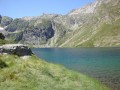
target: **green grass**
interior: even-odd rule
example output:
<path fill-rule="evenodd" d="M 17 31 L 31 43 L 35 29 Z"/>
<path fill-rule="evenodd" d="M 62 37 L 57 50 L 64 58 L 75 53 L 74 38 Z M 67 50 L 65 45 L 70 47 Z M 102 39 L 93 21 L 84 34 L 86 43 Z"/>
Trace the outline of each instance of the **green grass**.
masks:
<path fill-rule="evenodd" d="M 45 62 L 45 61 L 40 59 L 35 56 L 31 56 L 30 58 L 25 60 L 17 56 L 11 55 L 0 55 L 0 60 L 6 64 L 6 67 L 2 68 L 0 68 L 0 90 L 109 90 L 109 88 L 108 88 L 96 80 L 84 75 L 77 72 L 72 71 L 67 69 L 60 65 L 56 65 L 49 63 Z M 0 65 L 2 65 L 1 63 Z"/>
<path fill-rule="evenodd" d="M 89 40 L 77 46 L 78 47 L 94 47 L 94 42 L 91 40 Z"/>
<path fill-rule="evenodd" d="M 10 40 L 8 41 L 9 40 L 4 40 L 0 39 L 0 45 L 9 44 L 13 44 L 15 42 Z"/>
<path fill-rule="evenodd" d="M 81 46 L 88 47 L 97 47 L 95 46 L 100 47 L 112 47 L 110 46 L 115 47 L 117 47 L 118 46 L 119 48 L 120 44 L 120 19 L 117 20 L 110 24 L 104 23 L 98 28 L 97 27 L 98 32 L 89 40 L 79 45 L 78 47 L 83 47 Z"/>

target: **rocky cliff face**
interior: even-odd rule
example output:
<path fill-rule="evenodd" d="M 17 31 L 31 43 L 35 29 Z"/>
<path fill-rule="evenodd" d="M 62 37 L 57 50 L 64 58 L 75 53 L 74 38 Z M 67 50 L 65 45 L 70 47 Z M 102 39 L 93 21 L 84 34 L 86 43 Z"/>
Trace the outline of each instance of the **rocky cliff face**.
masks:
<path fill-rule="evenodd" d="M 29 45 L 40 47 L 100 47 L 120 46 L 120 1 L 118 0 L 98 0 L 93 3 L 89 4 L 84 7 L 73 10 L 69 13 L 65 15 L 49 14 L 43 14 L 42 16 L 34 17 L 26 17 L 13 20 L 10 24 L 9 23 L 5 29 L 8 33 L 6 36 L 13 39 L 19 43 L 23 43 Z"/>
<path fill-rule="evenodd" d="M 33 45 L 37 45 L 46 44 L 49 39 L 54 36 L 54 31 L 51 25 L 50 27 L 44 28 L 36 28 L 32 30 L 26 30 L 22 32 L 22 33 L 17 36 L 15 40 L 19 42 L 20 41 L 21 41 L 25 44 Z"/>

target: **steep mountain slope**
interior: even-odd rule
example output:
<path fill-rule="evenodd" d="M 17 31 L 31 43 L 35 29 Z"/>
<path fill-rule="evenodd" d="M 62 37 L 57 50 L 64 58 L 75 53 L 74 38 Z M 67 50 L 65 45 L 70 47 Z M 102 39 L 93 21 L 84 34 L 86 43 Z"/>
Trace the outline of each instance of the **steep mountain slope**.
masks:
<path fill-rule="evenodd" d="M 6 21 L 2 18 L 1 21 L 2 22 L 4 21 L 4 25 L 5 29 L 8 33 L 6 36 L 6 37 L 11 38 L 17 42 L 20 43 L 28 44 L 29 45 L 39 47 L 103 47 L 120 46 L 120 1 L 118 0 L 98 0 L 93 3 L 89 4 L 84 7 L 73 10 L 67 14 L 66 15 L 48 14 L 43 14 L 42 16 L 36 17 L 27 17 L 15 19 L 13 20 L 10 18 L 5 19 Z M 0 25 L 3 26 L 3 24 Z"/>
<path fill-rule="evenodd" d="M 88 46 L 93 47 L 93 46 L 97 47 L 114 46 L 120 46 L 120 38 L 119 40 L 120 34 L 120 16 L 120 2 L 119 0 L 111 1 L 113 0 L 101 1 L 101 0 L 94 3 L 92 9 L 89 5 L 86 7 L 90 7 L 90 8 L 95 11 L 88 12 L 90 11 L 91 10 L 87 9 L 85 10 L 85 12 L 82 11 L 82 13 L 81 13 L 81 9 L 76 10 L 70 13 L 69 15 L 72 15 L 73 17 L 77 17 L 81 18 L 86 21 L 78 27 L 80 27 L 79 29 L 75 31 L 76 33 L 69 39 L 64 43 L 60 46 L 63 47 L 63 46 L 68 47 L 77 47 L 81 46 L 85 47 Z M 79 16 L 83 14 L 83 16 Z M 87 12 L 89 13 L 85 14 Z M 86 11 L 87 10 L 89 10 L 89 11 Z M 96 4 L 97 2 L 97 6 Z M 94 6 L 94 10 L 93 8 Z M 79 12 L 80 10 L 80 14 Z M 77 15 L 76 13 L 77 11 Z"/>

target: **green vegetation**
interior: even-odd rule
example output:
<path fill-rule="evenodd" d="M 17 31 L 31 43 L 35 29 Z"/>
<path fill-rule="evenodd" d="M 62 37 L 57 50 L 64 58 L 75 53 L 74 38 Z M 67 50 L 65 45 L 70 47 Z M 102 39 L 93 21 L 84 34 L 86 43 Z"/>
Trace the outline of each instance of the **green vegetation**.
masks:
<path fill-rule="evenodd" d="M 51 21 L 46 19 L 41 19 L 43 20 L 39 19 L 41 20 L 37 19 L 39 20 L 35 19 L 36 20 L 27 21 L 23 19 L 19 18 L 14 19 L 7 27 L 6 30 L 11 32 L 18 31 L 31 30 L 38 29 L 42 29 L 47 28 L 51 26 Z"/>
<path fill-rule="evenodd" d="M 102 47 L 111 46 L 120 46 L 120 19 L 117 20 L 110 24 L 105 23 L 101 25 L 98 29 L 98 32 L 89 40 L 85 42 L 78 46 L 81 47 L 82 46 L 87 47 L 102 46 Z"/>
<path fill-rule="evenodd" d="M 34 29 L 43 29 L 51 27 L 51 21 L 46 19 L 41 19 L 43 20 L 36 20 L 36 22 L 34 24 Z"/>
<path fill-rule="evenodd" d="M 0 45 L 9 44 L 11 44 L 16 43 L 14 41 L 10 40 L 4 40 L 0 39 Z"/>
<path fill-rule="evenodd" d="M 3 68 L 7 67 L 7 64 L 0 59 L 0 68 Z"/>
<path fill-rule="evenodd" d="M 14 41 L 10 40 L 5 40 L 5 36 L 1 33 L 0 34 L 0 45 L 8 44 L 15 43 Z"/>
<path fill-rule="evenodd" d="M 11 40 L 4 40 L 0 39 L 0 45 L 9 44 L 14 44 L 15 42 Z"/>
<path fill-rule="evenodd" d="M 76 47 L 94 47 L 94 42 L 89 40 L 90 41 L 87 41 Z"/>
<path fill-rule="evenodd" d="M 29 22 L 26 21 L 18 18 L 14 19 L 7 27 L 6 30 L 12 32 L 16 31 L 17 30 L 22 30 L 20 31 L 25 30 L 28 28 Z"/>
<path fill-rule="evenodd" d="M 2 17 L 0 14 L 0 26 L 4 27 L 5 26 L 9 25 L 12 21 L 13 19 L 9 17 L 5 16 Z"/>
<path fill-rule="evenodd" d="M 108 90 L 110 89 L 103 85 L 99 82 L 93 79 L 79 73 L 72 71 L 68 70 L 62 66 L 58 65 L 51 64 L 44 61 L 40 59 L 35 56 L 31 56 L 30 58 L 26 59 L 24 59 L 20 57 L 12 55 L 0 55 L 0 66 L 3 65 L 1 69 L 0 67 L 0 89 L 3 90 Z"/>

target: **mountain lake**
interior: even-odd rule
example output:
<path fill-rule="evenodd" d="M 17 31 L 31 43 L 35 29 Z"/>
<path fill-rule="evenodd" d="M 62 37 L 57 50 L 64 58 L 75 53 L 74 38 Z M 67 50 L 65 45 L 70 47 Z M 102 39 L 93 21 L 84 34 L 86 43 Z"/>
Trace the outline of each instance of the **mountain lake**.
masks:
<path fill-rule="evenodd" d="M 46 61 L 51 63 L 60 64 L 64 66 L 69 69 L 74 70 L 87 75 L 88 76 L 95 78 L 105 84 L 110 87 L 114 90 L 120 90 L 120 47 L 117 47 L 113 48 L 34 48 L 32 49 L 33 53 L 42 59 L 46 60 Z"/>

